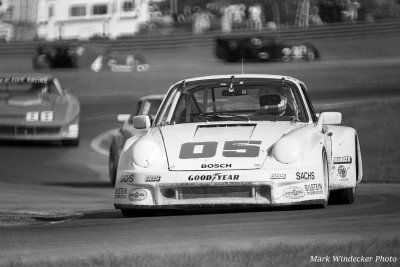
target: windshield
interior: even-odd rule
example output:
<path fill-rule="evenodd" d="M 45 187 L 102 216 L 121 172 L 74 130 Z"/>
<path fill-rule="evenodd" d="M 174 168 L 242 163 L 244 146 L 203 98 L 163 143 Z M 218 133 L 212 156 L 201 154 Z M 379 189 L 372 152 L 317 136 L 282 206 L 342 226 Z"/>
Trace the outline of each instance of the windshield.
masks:
<path fill-rule="evenodd" d="M 174 124 L 200 122 L 221 121 L 295 121 L 308 122 L 308 117 L 299 93 L 297 86 L 292 82 L 268 79 L 257 79 L 255 80 L 244 80 L 234 83 L 202 81 L 193 83 L 185 86 L 184 90 L 177 89 L 178 92 L 165 109 L 165 111 L 162 115 L 161 124 Z"/>
<path fill-rule="evenodd" d="M 37 79 L 33 81 L 29 81 L 21 78 L 20 80 L 0 79 L 0 97 L 5 98 L 3 97 L 24 96 L 33 96 L 49 94 L 60 94 L 60 91 L 54 83 L 48 80 L 44 79 Z"/>
<path fill-rule="evenodd" d="M 147 99 L 143 101 L 141 101 L 139 102 L 138 111 L 137 110 L 137 115 L 146 115 L 155 116 L 160 105 L 162 101 L 162 99 Z"/>

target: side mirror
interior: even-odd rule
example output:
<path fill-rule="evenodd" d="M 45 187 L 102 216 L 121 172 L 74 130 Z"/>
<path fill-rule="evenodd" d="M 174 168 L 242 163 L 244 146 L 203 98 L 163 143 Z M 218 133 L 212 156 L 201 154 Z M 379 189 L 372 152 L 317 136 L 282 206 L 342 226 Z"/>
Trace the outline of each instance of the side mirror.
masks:
<path fill-rule="evenodd" d="M 135 129 L 146 129 L 150 128 L 151 124 L 150 117 L 147 115 L 139 115 L 134 117 L 133 118 L 133 125 Z"/>
<path fill-rule="evenodd" d="M 318 129 L 322 130 L 322 126 L 325 125 L 336 125 L 341 124 L 342 118 L 342 114 L 339 112 L 322 112 L 319 116 L 319 121 L 318 119 L 317 125 Z"/>
<path fill-rule="evenodd" d="M 117 121 L 123 123 L 124 123 L 124 122 L 129 120 L 130 114 L 118 114 L 117 117 Z"/>

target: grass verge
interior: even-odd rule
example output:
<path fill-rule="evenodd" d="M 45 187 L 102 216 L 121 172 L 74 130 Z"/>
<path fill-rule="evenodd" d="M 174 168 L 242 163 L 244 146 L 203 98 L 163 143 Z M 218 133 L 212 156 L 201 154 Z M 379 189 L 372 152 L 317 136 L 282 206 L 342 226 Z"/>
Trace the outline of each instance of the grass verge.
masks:
<path fill-rule="evenodd" d="M 50 266 L 54 267 L 75 266 L 141 266 L 145 267 L 168 266 L 205 266 L 209 267 L 218 266 L 228 266 L 232 267 L 251 266 L 294 266 L 298 267 L 309 266 L 398 266 L 399 256 L 400 238 L 393 238 L 389 240 L 373 239 L 355 241 L 333 245 L 319 244 L 318 242 L 311 245 L 296 245 L 280 244 L 265 246 L 267 245 L 260 245 L 252 248 L 240 249 L 227 249 L 211 248 L 201 252 L 184 252 L 168 253 L 158 252 L 142 254 L 134 254 L 121 256 L 110 253 L 88 258 L 89 259 L 58 261 L 48 262 L 26 263 L 16 260 L 9 263 L 9 266 L 17 267 L 34 266 Z M 324 258 L 324 262 L 319 262 Z"/>

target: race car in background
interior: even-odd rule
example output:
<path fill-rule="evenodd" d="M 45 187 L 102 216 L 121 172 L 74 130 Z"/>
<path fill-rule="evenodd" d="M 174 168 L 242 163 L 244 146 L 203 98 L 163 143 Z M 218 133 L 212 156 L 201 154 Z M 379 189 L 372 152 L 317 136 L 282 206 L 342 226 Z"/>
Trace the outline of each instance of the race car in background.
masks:
<path fill-rule="evenodd" d="M 64 89 L 58 79 L 50 75 L 44 74 L 0 74 L 0 140 L 34 140 L 61 141 L 62 145 L 79 146 L 79 132 L 80 104 L 77 98 Z"/>
<path fill-rule="evenodd" d="M 261 35 L 257 36 L 251 35 L 243 35 L 233 36 L 220 36 L 215 39 L 215 53 L 218 58 L 230 62 L 235 62 L 243 60 L 246 61 L 257 61 L 261 62 L 274 61 L 282 61 L 287 62 L 303 60 L 304 61 L 310 61 L 320 59 L 320 53 L 316 47 L 310 43 L 290 44 L 283 41 L 278 36 L 268 35 Z"/>
<path fill-rule="evenodd" d="M 90 70 L 94 72 L 110 71 L 113 72 L 143 72 L 149 70 L 149 65 L 142 54 L 131 52 L 127 52 L 121 53 L 112 48 L 113 47 L 97 44 L 84 44 L 62 43 L 47 43 L 36 46 L 36 53 L 32 59 L 32 65 L 34 70 L 40 69 L 57 68 L 80 68 Z"/>
<path fill-rule="evenodd" d="M 135 129 L 133 125 L 133 117 L 139 115 L 148 115 L 152 121 L 165 95 L 147 95 L 149 96 L 144 96 L 139 99 L 136 106 L 136 111 L 132 114 L 120 114 L 117 116 L 117 120 L 122 123 L 123 123 L 119 129 L 117 133 L 112 136 L 109 149 L 109 175 L 112 185 L 115 185 L 115 182 L 119 158 L 124 145 L 125 141 L 136 134 L 143 132 L 143 129 Z"/>
<path fill-rule="evenodd" d="M 362 178 L 362 167 L 360 147 L 356 130 L 350 127 L 338 126 L 342 118 L 340 112 L 324 112 L 316 116 L 304 83 L 294 78 L 278 75 L 243 75 L 224 75 L 201 77 L 184 80 L 172 85 L 161 105 L 153 122 L 148 115 L 135 116 L 132 120 L 134 128 L 146 130 L 127 140 L 120 156 L 116 180 L 114 205 L 125 216 L 133 216 L 142 210 L 163 209 L 187 209 L 211 207 L 275 206 L 286 205 L 313 205 L 325 208 L 329 201 L 340 203 L 352 203 L 355 198 L 355 188 Z"/>

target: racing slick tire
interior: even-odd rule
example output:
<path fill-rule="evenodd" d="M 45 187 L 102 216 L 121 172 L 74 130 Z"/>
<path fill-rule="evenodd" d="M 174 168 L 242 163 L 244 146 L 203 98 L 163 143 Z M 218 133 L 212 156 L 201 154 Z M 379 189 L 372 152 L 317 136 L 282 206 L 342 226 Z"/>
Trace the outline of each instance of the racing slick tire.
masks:
<path fill-rule="evenodd" d="M 323 204 L 320 205 L 320 208 L 326 208 L 329 202 L 330 195 L 329 186 L 329 169 L 327 157 L 325 149 L 324 149 L 322 153 L 323 163 L 323 168 L 324 178 L 326 178 L 326 186 L 325 190 L 327 191 L 327 197 Z"/>
<path fill-rule="evenodd" d="M 116 181 L 116 177 L 118 165 L 119 157 L 119 150 L 117 146 L 117 143 L 114 137 L 111 142 L 110 148 L 109 151 L 109 175 L 111 184 L 114 186 Z"/>
<path fill-rule="evenodd" d="M 79 146 L 79 138 L 75 139 L 67 140 L 62 140 L 62 145 L 65 146 L 70 146 L 75 147 Z"/>
<path fill-rule="evenodd" d="M 345 204 L 351 204 L 353 203 L 355 199 L 356 189 L 355 187 L 351 187 L 353 188 L 348 188 L 337 190 L 331 192 L 330 199 L 329 203 L 332 204 L 342 205 Z"/>
<path fill-rule="evenodd" d="M 121 212 L 124 217 L 139 217 L 144 216 L 142 217 L 151 216 L 155 214 L 155 211 L 151 210 L 132 209 L 120 209 Z"/>
<path fill-rule="evenodd" d="M 306 55 L 305 56 L 305 60 L 307 61 L 311 61 L 315 60 L 320 59 L 320 54 L 318 50 L 315 46 L 310 43 L 306 43 L 305 45 L 307 49 Z"/>

